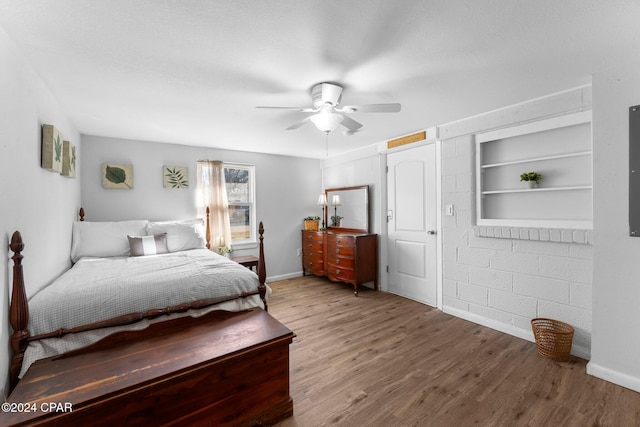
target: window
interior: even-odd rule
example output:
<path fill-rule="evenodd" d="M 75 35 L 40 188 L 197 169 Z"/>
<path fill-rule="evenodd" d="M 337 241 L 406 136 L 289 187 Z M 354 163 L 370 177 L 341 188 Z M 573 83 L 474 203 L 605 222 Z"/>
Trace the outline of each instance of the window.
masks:
<path fill-rule="evenodd" d="M 230 164 L 224 163 L 224 169 L 229 211 L 232 240 L 232 246 L 236 249 L 253 246 L 257 243 L 257 230 L 255 207 L 255 166 L 249 165 Z"/>

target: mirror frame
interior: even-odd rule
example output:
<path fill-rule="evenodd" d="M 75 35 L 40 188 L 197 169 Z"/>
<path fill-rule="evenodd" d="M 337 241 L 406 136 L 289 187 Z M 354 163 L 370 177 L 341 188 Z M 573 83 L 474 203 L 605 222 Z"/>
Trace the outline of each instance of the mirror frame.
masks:
<path fill-rule="evenodd" d="M 351 232 L 362 233 L 369 233 L 370 226 L 369 203 L 369 185 L 358 186 L 325 189 L 325 194 L 327 201 L 327 205 L 325 211 L 325 218 L 326 230 L 331 231 Z M 330 225 L 329 218 L 331 215 L 330 209 L 331 209 L 329 192 L 347 191 L 351 190 L 364 190 L 365 198 L 365 204 L 366 228 L 354 228 L 334 227 Z"/>

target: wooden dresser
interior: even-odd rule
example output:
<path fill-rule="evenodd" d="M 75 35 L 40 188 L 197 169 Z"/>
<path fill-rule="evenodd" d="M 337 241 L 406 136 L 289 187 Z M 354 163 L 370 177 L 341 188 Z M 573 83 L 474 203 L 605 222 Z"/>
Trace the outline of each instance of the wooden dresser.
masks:
<path fill-rule="evenodd" d="M 316 231 L 302 230 L 302 257 L 303 275 L 307 272 L 319 276 L 326 276 L 333 281 L 348 283 L 354 285 L 354 294 L 358 296 L 358 286 L 363 283 L 374 282 L 374 288 L 378 291 L 377 268 L 377 234 L 372 234 L 329 231 Z"/>

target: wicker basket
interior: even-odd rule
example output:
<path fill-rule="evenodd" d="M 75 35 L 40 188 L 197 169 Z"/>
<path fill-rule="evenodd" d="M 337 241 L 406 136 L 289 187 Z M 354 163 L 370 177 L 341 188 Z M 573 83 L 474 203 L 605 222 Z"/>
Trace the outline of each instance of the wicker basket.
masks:
<path fill-rule="evenodd" d="M 304 220 L 304 229 L 306 230 L 315 231 L 319 230 L 319 225 L 320 221 L 318 220 Z"/>
<path fill-rule="evenodd" d="M 570 358 L 570 354 L 574 332 L 574 328 L 569 324 L 556 320 L 544 318 L 536 318 L 531 320 L 531 323 L 538 352 L 543 356 L 558 361 L 568 361 Z"/>

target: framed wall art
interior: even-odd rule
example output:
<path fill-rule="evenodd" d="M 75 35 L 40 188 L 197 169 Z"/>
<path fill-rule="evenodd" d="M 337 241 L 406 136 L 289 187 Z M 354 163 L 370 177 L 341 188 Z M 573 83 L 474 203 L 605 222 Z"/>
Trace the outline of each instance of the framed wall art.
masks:
<path fill-rule="evenodd" d="M 62 167 L 61 174 L 66 177 L 72 178 L 76 178 L 76 149 L 75 145 L 68 141 L 63 141 Z"/>
<path fill-rule="evenodd" d="M 59 173 L 62 172 L 63 140 L 62 134 L 52 125 L 44 124 L 46 125 L 42 125 L 42 142 L 41 167 L 50 171 Z"/>
<path fill-rule="evenodd" d="M 104 189 L 133 189 L 133 165 L 125 165 L 106 163 L 102 163 L 102 184 Z"/>
<path fill-rule="evenodd" d="M 169 166 L 165 165 L 163 168 L 163 188 L 176 189 L 188 188 L 189 182 L 188 168 L 180 166 Z"/>

